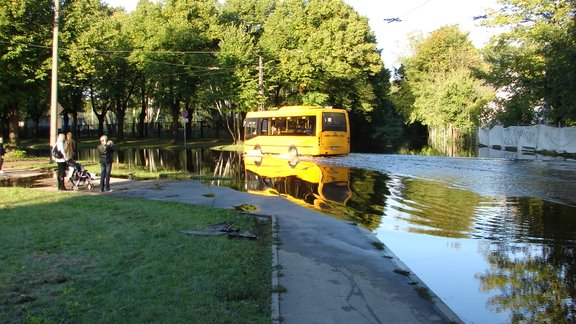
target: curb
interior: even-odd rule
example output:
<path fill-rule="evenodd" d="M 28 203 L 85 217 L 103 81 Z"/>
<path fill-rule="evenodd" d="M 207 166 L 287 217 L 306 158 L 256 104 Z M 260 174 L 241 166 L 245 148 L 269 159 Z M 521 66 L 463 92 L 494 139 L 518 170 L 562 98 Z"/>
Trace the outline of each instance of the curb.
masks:
<path fill-rule="evenodd" d="M 370 231 L 356 224 L 351 224 L 354 226 L 372 243 L 376 243 L 382 246 L 382 252 L 383 256 L 391 260 L 398 270 L 405 272 L 407 277 L 416 284 L 417 287 L 425 289 L 426 293 L 438 311 L 444 315 L 452 323 L 464 323 L 440 298 L 404 263 L 382 242 Z"/>
<path fill-rule="evenodd" d="M 271 307 L 271 322 L 274 324 L 280 324 L 281 320 L 280 309 L 280 294 L 278 289 L 279 285 L 279 274 L 278 251 L 278 237 L 277 220 L 275 215 L 271 215 L 272 225 L 272 242 L 271 246 L 272 258 L 272 265 L 271 278 L 272 284 Z"/>

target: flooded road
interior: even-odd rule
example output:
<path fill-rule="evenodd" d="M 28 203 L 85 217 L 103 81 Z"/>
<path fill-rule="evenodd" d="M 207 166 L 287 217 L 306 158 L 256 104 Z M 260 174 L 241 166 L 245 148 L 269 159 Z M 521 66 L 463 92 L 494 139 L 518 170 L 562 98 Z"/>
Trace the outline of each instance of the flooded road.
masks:
<path fill-rule="evenodd" d="M 316 162 L 359 169 L 376 179 L 370 181 L 380 186 L 365 187 L 366 181 L 357 188 L 355 177 L 351 177 L 352 195 L 371 195 L 370 209 L 382 211 L 379 221 L 368 224 L 371 230 L 450 307 L 467 323 L 551 322 L 558 323 L 572 323 L 576 321 L 576 198 L 576 162 L 560 160 L 524 160 L 436 157 L 365 154 L 353 154 L 334 159 L 321 159 Z"/>
<path fill-rule="evenodd" d="M 548 159 L 517 160 L 498 158 L 463 158 L 370 154 L 351 154 L 345 157 L 306 159 L 290 166 L 287 160 L 266 157 L 255 162 L 245 158 L 246 186 L 248 191 L 261 194 L 280 194 L 296 202 L 346 220 L 357 222 L 369 229 L 384 243 L 450 307 L 467 323 L 553 322 L 570 324 L 576 320 L 576 161 Z"/>

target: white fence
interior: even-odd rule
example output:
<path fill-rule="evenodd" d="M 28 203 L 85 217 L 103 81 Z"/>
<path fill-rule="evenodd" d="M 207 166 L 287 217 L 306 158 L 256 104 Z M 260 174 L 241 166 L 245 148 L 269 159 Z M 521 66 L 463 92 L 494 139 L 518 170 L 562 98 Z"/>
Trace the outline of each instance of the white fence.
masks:
<path fill-rule="evenodd" d="M 569 127 L 559 128 L 546 125 L 536 125 L 534 126 L 513 126 L 505 128 L 501 126 L 495 126 L 491 129 L 485 128 L 478 128 L 478 136 L 479 144 L 494 148 L 499 146 L 501 149 L 510 148 L 516 148 L 517 150 L 552 151 L 559 153 L 576 153 L 576 127 Z"/>

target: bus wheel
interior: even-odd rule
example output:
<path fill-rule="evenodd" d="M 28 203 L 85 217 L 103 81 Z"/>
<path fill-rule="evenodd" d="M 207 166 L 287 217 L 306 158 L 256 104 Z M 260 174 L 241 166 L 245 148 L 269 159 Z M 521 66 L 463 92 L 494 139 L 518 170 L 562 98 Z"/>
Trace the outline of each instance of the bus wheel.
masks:
<path fill-rule="evenodd" d="M 297 158 L 298 156 L 298 151 L 296 147 L 295 146 L 291 146 L 288 151 L 289 156 L 293 158 Z"/>

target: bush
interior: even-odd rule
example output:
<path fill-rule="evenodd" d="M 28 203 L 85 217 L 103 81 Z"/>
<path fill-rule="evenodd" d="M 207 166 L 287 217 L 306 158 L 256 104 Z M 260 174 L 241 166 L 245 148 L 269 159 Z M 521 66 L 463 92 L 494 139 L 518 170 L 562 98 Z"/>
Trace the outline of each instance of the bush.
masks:
<path fill-rule="evenodd" d="M 27 153 L 26 151 L 18 149 L 16 149 L 12 151 L 7 151 L 6 155 L 5 153 L 5 158 L 20 159 L 25 158 Z"/>

